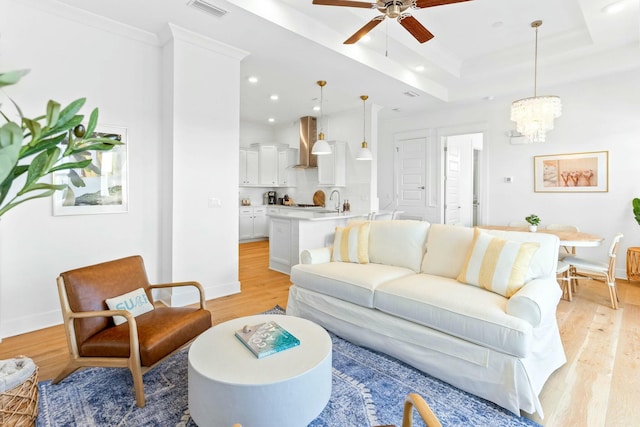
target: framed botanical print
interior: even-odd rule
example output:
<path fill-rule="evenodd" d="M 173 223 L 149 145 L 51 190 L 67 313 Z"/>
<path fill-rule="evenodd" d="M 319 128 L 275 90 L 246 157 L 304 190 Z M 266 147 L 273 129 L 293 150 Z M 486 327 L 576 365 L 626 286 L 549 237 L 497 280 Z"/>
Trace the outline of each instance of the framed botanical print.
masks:
<path fill-rule="evenodd" d="M 81 169 L 61 170 L 53 174 L 53 185 L 67 185 L 66 190 L 58 191 L 53 195 L 53 215 L 64 215 L 122 213 L 128 211 L 128 169 L 126 128 L 98 126 L 91 137 L 99 137 L 117 140 L 122 143 L 107 151 L 89 151 L 77 154 L 73 160 L 78 161 L 85 160 L 90 157 L 92 161 L 89 165 Z"/>

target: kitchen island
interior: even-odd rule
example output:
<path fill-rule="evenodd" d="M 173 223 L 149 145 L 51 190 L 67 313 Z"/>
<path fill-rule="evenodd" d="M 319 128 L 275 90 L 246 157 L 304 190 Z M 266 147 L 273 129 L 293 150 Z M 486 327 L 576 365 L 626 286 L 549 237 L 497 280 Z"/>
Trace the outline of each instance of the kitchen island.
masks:
<path fill-rule="evenodd" d="M 367 219 L 367 214 L 342 213 L 324 208 L 305 208 L 278 206 L 268 208 L 267 213 L 270 219 L 269 234 L 269 268 L 282 273 L 289 274 L 292 266 L 299 263 L 299 255 L 302 250 L 323 247 L 333 244 L 333 237 L 336 227 L 345 225 L 351 219 Z"/>

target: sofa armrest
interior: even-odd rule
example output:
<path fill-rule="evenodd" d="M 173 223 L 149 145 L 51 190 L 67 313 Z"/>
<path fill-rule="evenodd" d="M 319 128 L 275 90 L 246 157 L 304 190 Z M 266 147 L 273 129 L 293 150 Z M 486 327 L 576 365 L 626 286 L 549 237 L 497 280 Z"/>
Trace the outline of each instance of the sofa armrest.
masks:
<path fill-rule="evenodd" d="M 313 249 L 303 250 L 300 255 L 300 260 L 302 264 L 317 264 L 330 262 L 331 258 L 331 247 L 325 247 L 323 248 L 319 248 Z"/>
<path fill-rule="evenodd" d="M 548 279 L 535 279 L 528 282 L 507 301 L 506 313 L 528 321 L 534 327 L 538 326 L 551 316 L 555 316 L 556 309 L 561 296 L 562 291 L 555 280 L 547 278 Z"/>

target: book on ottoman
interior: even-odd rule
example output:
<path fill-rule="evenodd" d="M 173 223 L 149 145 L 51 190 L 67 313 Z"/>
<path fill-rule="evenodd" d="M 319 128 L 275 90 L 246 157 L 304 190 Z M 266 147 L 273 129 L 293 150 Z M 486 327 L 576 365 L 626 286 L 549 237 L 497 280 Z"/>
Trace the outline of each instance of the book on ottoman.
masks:
<path fill-rule="evenodd" d="M 235 336 L 258 358 L 262 358 L 299 345 L 300 341 L 289 332 L 274 321 L 267 322 L 252 326 L 246 325 L 241 329 L 235 332 Z"/>

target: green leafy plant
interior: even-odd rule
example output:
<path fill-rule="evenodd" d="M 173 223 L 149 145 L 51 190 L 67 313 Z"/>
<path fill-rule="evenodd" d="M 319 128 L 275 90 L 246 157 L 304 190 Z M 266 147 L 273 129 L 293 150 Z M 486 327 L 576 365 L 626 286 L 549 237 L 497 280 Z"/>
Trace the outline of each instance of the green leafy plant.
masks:
<path fill-rule="evenodd" d="M 86 128 L 83 124 L 84 116 L 78 113 L 85 103 L 85 98 L 77 99 L 64 108 L 57 102 L 52 100 L 48 101 L 45 114 L 34 118 L 24 117 L 20 108 L 13 100 L 9 98 L 20 118 L 18 122 L 12 121 L 0 107 L 0 114 L 6 122 L 0 128 L 0 217 L 13 208 L 29 200 L 51 196 L 55 191 L 67 189 L 67 184 L 58 185 L 42 182 L 41 179 L 57 171 L 87 168 L 92 165 L 91 151 L 107 151 L 122 143 L 113 139 L 93 136 L 98 120 L 98 108 L 91 112 Z M 18 83 L 29 70 L 19 70 L 0 73 L 0 88 Z M 74 186 L 84 186 L 84 181 L 75 173 Z"/>
<path fill-rule="evenodd" d="M 635 219 L 640 226 L 640 198 L 634 198 L 632 201 L 633 212 Z"/>
<path fill-rule="evenodd" d="M 540 219 L 537 215 L 533 214 L 530 215 L 526 217 L 525 216 L 525 221 L 531 225 L 532 225 L 536 226 L 540 224 L 541 220 Z"/>

